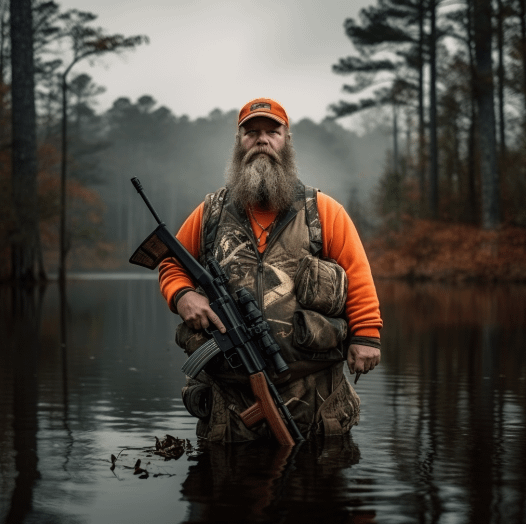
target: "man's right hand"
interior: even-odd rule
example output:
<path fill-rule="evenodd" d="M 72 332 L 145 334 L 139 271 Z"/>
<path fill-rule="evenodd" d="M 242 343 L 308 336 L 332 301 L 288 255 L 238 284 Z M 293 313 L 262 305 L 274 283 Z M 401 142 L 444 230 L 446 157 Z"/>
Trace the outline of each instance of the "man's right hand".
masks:
<path fill-rule="evenodd" d="M 221 333 L 226 333 L 226 328 L 214 311 L 210 308 L 208 298 L 194 291 L 188 291 L 177 301 L 177 312 L 188 326 L 195 330 L 200 330 L 207 329 L 210 325 L 210 323 L 214 324 Z"/>

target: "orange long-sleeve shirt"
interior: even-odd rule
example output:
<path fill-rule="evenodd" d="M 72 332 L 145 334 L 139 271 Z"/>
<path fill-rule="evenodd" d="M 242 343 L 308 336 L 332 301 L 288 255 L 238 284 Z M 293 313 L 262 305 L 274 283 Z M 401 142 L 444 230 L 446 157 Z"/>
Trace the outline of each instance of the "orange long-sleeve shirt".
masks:
<path fill-rule="evenodd" d="M 382 326 L 378 300 L 366 254 L 353 222 L 340 204 L 330 197 L 320 192 L 317 196 L 318 209 L 322 230 L 322 256 L 334 260 L 345 269 L 349 282 L 346 309 L 350 332 L 354 336 L 379 338 L 379 331 Z M 160 289 L 172 311 L 177 313 L 173 299 L 183 288 L 195 288 L 195 285 L 174 259 L 166 259 L 160 264 L 159 273 Z M 201 242 L 201 231 L 204 203 L 201 203 L 188 218 L 177 233 L 177 238 L 194 257 L 198 258 Z M 255 238 L 261 238 L 258 250 L 262 253 L 266 247 L 267 234 L 261 227 L 267 228 L 276 217 L 275 213 L 254 209 L 254 216 L 249 215 Z"/>

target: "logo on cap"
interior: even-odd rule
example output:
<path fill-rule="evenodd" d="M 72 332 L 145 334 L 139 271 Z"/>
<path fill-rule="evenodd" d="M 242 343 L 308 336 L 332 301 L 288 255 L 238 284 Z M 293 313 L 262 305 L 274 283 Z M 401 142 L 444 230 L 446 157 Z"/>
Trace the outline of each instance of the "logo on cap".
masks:
<path fill-rule="evenodd" d="M 268 103 L 261 102 L 253 104 L 250 107 L 250 111 L 253 111 L 259 109 L 266 109 L 271 110 L 271 105 Z"/>

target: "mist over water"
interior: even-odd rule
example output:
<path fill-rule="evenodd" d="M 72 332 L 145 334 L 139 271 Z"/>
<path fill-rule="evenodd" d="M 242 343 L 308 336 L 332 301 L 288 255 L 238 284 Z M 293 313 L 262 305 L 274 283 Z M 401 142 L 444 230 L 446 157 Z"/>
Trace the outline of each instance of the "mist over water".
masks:
<path fill-rule="evenodd" d="M 466 287 L 376 282 L 384 319 L 382 365 L 361 378 L 355 387 L 362 400 L 361 420 L 347 439 L 307 445 L 291 454 L 270 444 L 196 447 L 193 419 L 185 411 L 179 396 L 185 378 L 180 370 L 185 358 L 173 341 L 177 319 L 162 301 L 153 272 L 150 279 L 76 280 L 68 282 L 65 298 L 56 285 L 49 285 L 40 299 L 0 287 L 2 349 L 0 359 L 0 522 L 35 523 L 196 522 L 353 522 L 526 523 L 526 359 L 524 355 L 526 287 Z M 167 461 L 151 453 L 156 438 L 167 434 L 190 440 L 193 449 L 177 460 Z M 137 458 L 150 475 L 146 480 L 132 473 Z M 111 455 L 120 455 L 112 472 Z"/>
<path fill-rule="evenodd" d="M 143 96 L 136 103 L 124 98 L 117 99 L 110 110 L 98 117 L 81 119 L 72 140 L 72 154 L 83 160 L 70 165 L 70 178 L 82 181 L 100 197 L 101 203 L 94 216 L 70 206 L 73 251 L 69 257 L 72 269 L 93 270 L 116 269 L 130 271 L 126 259 L 155 226 L 155 222 L 130 183 L 131 177 L 138 177 L 159 215 L 171 230 L 177 231 L 192 210 L 203 201 L 205 195 L 225 185 L 225 170 L 231 157 L 237 126 L 237 111 L 223 112 L 215 109 L 205 118 L 190 120 L 185 116 L 175 116 L 166 107 L 158 107 L 151 97 Z M 301 181 L 318 188 L 336 199 L 349 210 L 352 218 L 356 220 L 358 203 L 371 211 L 370 196 L 384 168 L 385 153 L 390 143 L 389 133 L 378 129 L 362 136 L 347 130 L 335 122 L 328 120 L 319 124 L 305 119 L 292 123 L 291 129 Z M 50 256 L 46 259 L 51 272 L 57 256 Z M 90 251 L 79 249 L 84 243 L 92 247 Z M 100 254 L 106 250 L 111 252 L 106 258 Z M 97 242 L 101 243 L 99 249 L 93 249 Z"/>

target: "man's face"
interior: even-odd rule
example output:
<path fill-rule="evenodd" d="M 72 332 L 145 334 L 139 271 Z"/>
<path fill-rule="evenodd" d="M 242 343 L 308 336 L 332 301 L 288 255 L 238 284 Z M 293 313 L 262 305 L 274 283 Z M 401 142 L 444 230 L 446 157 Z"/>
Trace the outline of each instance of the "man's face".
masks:
<path fill-rule="evenodd" d="M 258 206 L 263 208 L 284 211 L 290 207 L 294 197 L 294 193 L 297 182 L 297 170 L 294 158 L 294 152 L 288 128 L 271 119 L 264 117 L 256 117 L 246 122 L 239 130 L 237 134 L 231 163 L 227 171 L 227 185 L 231 191 L 234 201 L 239 208 L 244 208 Z"/>
<path fill-rule="evenodd" d="M 288 137 L 288 131 L 286 127 L 271 119 L 264 117 L 255 117 L 246 122 L 240 129 L 240 141 L 244 150 L 248 151 L 254 147 L 268 147 L 277 153 L 280 153 L 284 146 Z"/>

